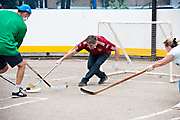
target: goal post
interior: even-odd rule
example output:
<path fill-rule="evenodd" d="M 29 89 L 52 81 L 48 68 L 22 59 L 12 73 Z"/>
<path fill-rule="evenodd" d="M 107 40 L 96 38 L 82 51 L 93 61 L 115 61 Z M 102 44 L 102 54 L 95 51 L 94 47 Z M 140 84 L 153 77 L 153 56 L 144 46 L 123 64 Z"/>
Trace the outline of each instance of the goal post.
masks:
<path fill-rule="evenodd" d="M 173 38 L 172 30 L 172 26 L 170 21 L 99 21 L 98 24 L 98 35 L 103 36 L 108 40 L 110 41 L 119 47 L 120 47 L 120 55 L 124 55 L 131 66 L 134 70 L 136 73 L 137 71 L 138 70 L 134 66 L 129 56 L 148 57 L 154 55 L 157 57 L 164 57 L 167 53 L 164 47 L 163 42 L 168 38 Z M 156 34 L 153 34 L 156 39 L 155 48 L 155 53 L 153 54 L 151 53 L 152 47 L 152 40 L 151 42 L 153 32 L 156 32 Z M 172 68 L 172 62 L 170 65 L 170 71 L 169 76 L 170 74 L 170 80 L 171 80 L 173 75 Z M 155 29 L 151 27 L 156 26 Z M 168 73 L 164 74 L 167 75 L 167 74 Z"/>

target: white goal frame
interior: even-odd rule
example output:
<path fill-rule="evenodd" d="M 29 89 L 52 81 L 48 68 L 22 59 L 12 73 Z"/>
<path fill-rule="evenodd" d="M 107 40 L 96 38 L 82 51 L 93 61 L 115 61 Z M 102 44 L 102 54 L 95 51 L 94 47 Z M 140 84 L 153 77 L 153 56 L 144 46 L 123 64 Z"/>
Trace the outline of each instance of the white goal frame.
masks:
<path fill-rule="evenodd" d="M 106 38 L 103 34 L 100 33 L 100 25 L 104 24 L 107 28 L 108 29 L 111 31 L 114 36 L 115 39 L 118 45 L 122 50 L 127 60 L 131 65 L 134 70 L 135 71 L 128 71 L 130 70 L 123 71 L 119 71 L 115 73 L 110 73 L 110 75 L 121 73 L 123 73 L 130 72 L 135 73 L 139 72 L 134 66 L 126 51 L 121 43 L 121 42 L 117 35 L 116 30 L 115 32 L 111 24 L 151 24 L 151 25 L 155 24 L 159 26 L 159 29 L 161 29 L 161 31 L 164 37 L 164 40 L 168 38 L 173 38 L 172 27 L 172 23 L 169 21 L 99 21 L 98 24 L 98 35 L 101 35 L 105 37 Z M 170 82 L 173 81 L 173 76 L 178 77 L 180 77 L 180 75 L 177 75 L 173 74 L 172 69 L 173 69 L 172 66 L 172 61 L 170 64 L 170 73 L 168 74 L 164 73 L 160 73 L 146 72 L 149 74 L 163 75 L 167 76 L 166 75 L 170 76 Z M 163 29 L 161 25 L 163 24 L 168 24 L 169 29 L 168 27 L 170 34 L 169 32 L 169 36 L 166 35 L 164 30 Z M 162 49 L 164 45 L 162 45 L 162 46 L 160 50 L 161 52 L 161 49 Z M 152 35 L 152 30 L 151 33 Z M 156 54 L 158 53 L 157 51 Z"/>

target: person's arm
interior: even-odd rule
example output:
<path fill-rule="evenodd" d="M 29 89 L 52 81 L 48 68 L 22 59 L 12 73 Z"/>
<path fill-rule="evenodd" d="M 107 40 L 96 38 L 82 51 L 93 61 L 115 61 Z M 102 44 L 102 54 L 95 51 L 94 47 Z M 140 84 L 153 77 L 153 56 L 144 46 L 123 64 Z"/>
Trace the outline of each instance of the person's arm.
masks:
<path fill-rule="evenodd" d="M 151 66 L 154 68 L 159 67 L 167 64 L 171 62 L 172 60 L 173 62 L 174 55 L 167 55 L 166 57 L 161 60 L 157 61 L 156 63 Z"/>
<path fill-rule="evenodd" d="M 78 53 L 76 50 L 72 50 L 74 51 L 71 51 L 65 55 L 60 59 L 56 61 L 56 64 L 61 64 L 61 63 L 63 60 L 68 58 Z"/>
<path fill-rule="evenodd" d="M 66 59 L 70 57 L 73 56 L 78 53 L 76 50 L 72 50 L 74 51 L 71 51 L 62 57 L 61 60 L 62 62 L 65 58 Z"/>
<path fill-rule="evenodd" d="M 18 49 L 21 45 L 26 34 L 27 30 L 27 26 L 23 23 L 18 23 L 17 26 L 18 24 L 17 29 L 16 35 L 14 35 L 15 37 L 15 41 L 19 42 L 18 43 L 17 47 Z"/>
<path fill-rule="evenodd" d="M 113 64 L 113 66 L 114 70 L 118 70 L 119 69 L 118 65 L 119 55 L 119 48 L 117 47 L 115 47 L 115 60 Z"/>
<path fill-rule="evenodd" d="M 148 69 L 147 71 L 149 72 L 153 70 L 154 68 L 162 66 L 167 64 L 171 62 L 172 60 L 173 62 L 174 55 L 166 55 L 165 58 L 162 58 L 164 59 L 157 61 L 155 64 L 148 66 L 147 70 Z"/>
<path fill-rule="evenodd" d="M 119 57 L 119 47 L 115 47 L 115 61 L 117 61 L 118 63 Z"/>

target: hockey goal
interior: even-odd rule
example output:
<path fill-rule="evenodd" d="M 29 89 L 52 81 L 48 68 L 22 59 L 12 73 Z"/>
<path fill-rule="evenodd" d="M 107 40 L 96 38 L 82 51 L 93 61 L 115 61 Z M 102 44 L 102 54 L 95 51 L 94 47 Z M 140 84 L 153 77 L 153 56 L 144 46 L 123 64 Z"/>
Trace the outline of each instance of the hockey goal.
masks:
<path fill-rule="evenodd" d="M 102 21 L 98 22 L 98 35 L 103 36 L 108 40 L 120 47 L 120 55 L 124 55 L 131 66 L 131 71 L 137 72 L 138 70 L 131 61 L 130 57 L 133 56 L 149 59 L 154 55 L 157 57 L 164 57 L 167 53 L 164 47 L 163 43 L 167 38 L 171 38 L 173 37 L 172 28 L 171 22 L 167 21 Z M 150 73 L 153 74 L 166 75 L 170 76 L 170 81 L 174 80 L 173 79 L 173 76 L 177 77 L 179 73 L 173 71 L 177 71 L 178 70 L 173 70 L 174 66 L 171 62 L 169 65 L 169 71 L 165 73 Z M 155 52 L 153 54 L 153 48 Z"/>

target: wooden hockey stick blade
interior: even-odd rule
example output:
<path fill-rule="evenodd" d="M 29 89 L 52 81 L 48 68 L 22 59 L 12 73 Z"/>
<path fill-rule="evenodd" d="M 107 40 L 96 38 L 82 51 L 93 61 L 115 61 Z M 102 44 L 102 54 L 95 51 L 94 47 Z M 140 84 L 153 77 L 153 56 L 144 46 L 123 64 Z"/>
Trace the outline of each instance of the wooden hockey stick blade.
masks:
<path fill-rule="evenodd" d="M 31 88 L 34 88 L 38 85 L 34 85 L 31 83 L 30 82 L 28 86 Z"/>
<path fill-rule="evenodd" d="M 93 95 L 95 95 L 110 88 L 118 84 L 128 80 L 134 77 L 143 73 L 147 71 L 149 69 L 146 69 L 138 73 L 132 75 L 124 79 L 119 81 L 104 88 L 95 92 L 89 91 L 82 88 L 80 88 L 81 91 L 88 94 Z"/>
<path fill-rule="evenodd" d="M 41 78 L 40 81 L 34 85 L 35 84 L 29 83 L 28 87 L 29 86 L 30 88 L 34 88 L 41 82 L 42 82 Z"/>

